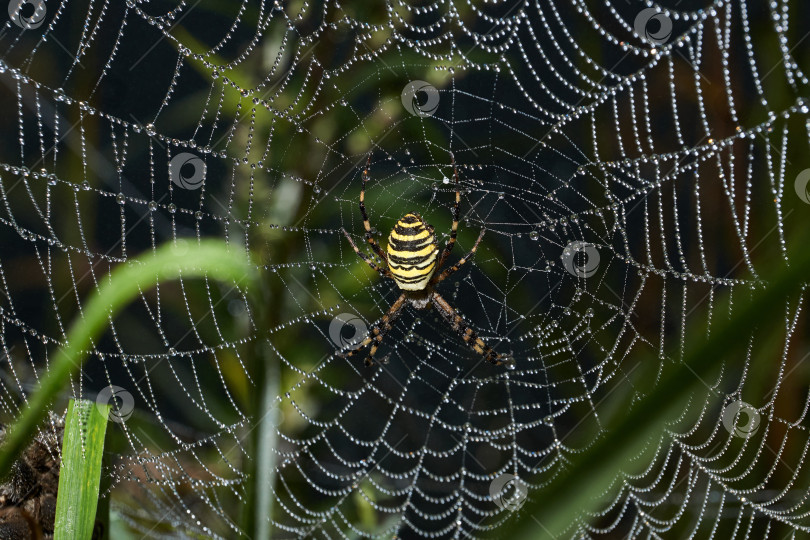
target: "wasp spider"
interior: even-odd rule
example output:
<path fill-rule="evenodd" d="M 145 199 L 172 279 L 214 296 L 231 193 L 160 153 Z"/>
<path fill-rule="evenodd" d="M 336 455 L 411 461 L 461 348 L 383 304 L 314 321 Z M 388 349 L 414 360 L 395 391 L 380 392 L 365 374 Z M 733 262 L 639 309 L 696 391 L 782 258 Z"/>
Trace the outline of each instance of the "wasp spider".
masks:
<path fill-rule="evenodd" d="M 433 227 L 425 222 L 418 213 L 408 213 L 397 222 L 388 239 L 387 254 L 374 238 L 364 202 L 365 188 L 368 177 L 370 158 L 363 173 L 359 205 L 365 229 L 365 238 L 374 251 L 387 265 L 380 267 L 359 249 L 347 232 L 343 232 L 357 255 L 382 276 L 393 279 L 402 292 L 378 324 L 372 328 L 368 335 L 356 348 L 344 356 L 351 357 L 371 344 L 365 363 L 368 367 L 374 363 L 373 358 L 385 334 L 389 332 L 405 306 L 409 305 L 417 309 L 426 309 L 434 306 L 442 317 L 474 351 L 496 366 L 507 360 L 484 343 L 470 326 L 441 295 L 435 291 L 434 287 L 457 271 L 476 251 L 485 231 L 481 231 L 471 250 L 454 265 L 439 273 L 455 245 L 459 220 L 460 198 L 458 173 L 453 161 L 456 191 L 453 212 L 453 221 L 449 239 L 440 255 Z"/>

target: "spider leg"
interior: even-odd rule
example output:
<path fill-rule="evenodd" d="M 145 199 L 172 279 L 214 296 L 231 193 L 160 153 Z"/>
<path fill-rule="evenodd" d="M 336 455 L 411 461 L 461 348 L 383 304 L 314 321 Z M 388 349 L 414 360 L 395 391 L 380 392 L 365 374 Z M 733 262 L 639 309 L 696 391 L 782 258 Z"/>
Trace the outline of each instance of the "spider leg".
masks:
<path fill-rule="evenodd" d="M 347 238 L 356 254 L 368 264 L 371 268 L 379 273 L 385 277 L 391 277 L 390 273 L 387 268 L 380 267 L 372 261 L 370 260 L 368 256 L 361 252 L 345 229 L 341 229 L 343 233 Z"/>
<path fill-rule="evenodd" d="M 433 293 L 432 302 L 440 314 L 473 350 L 494 365 L 501 365 L 509 360 L 497 352 L 485 344 L 483 340 L 479 338 L 468 322 L 464 320 L 448 302 L 441 296 L 437 293 Z"/>
<path fill-rule="evenodd" d="M 456 264 L 449 268 L 444 270 L 441 274 L 437 274 L 432 280 L 431 285 L 439 283 L 457 271 L 462 266 L 466 263 L 468 259 L 474 255 L 484 235 L 486 230 L 483 228 L 480 234 L 469 253 L 460 259 Z"/>
<path fill-rule="evenodd" d="M 387 256 L 375 239 L 372 232 L 364 201 L 366 183 L 368 178 L 368 171 L 371 156 L 369 155 L 366 166 L 363 172 L 359 206 L 363 220 L 364 227 L 366 231 L 365 237 L 367 241 L 372 247 L 379 257 L 387 262 Z"/>
<path fill-rule="evenodd" d="M 344 357 L 348 358 L 354 355 L 367 346 L 371 345 L 368 356 L 365 360 L 365 366 L 371 366 L 374 362 L 373 358 L 381 343 L 385 334 L 389 332 L 393 326 L 394 322 L 398 319 L 406 303 L 406 295 L 402 294 L 392 305 L 388 311 L 381 319 L 379 324 L 371 328 L 367 337 L 355 348 L 344 355 Z"/>
<path fill-rule="evenodd" d="M 460 200 L 459 179 L 457 170 L 452 153 L 451 157 L 453 165 L 456 191 L 455 192 L 455 200 L 453 210 L 453 220 L 451 230 L 450 237 L 437 263 L 437 268 L 441 268 L 447 258 L 450 254 L 456 242 L 457 231 L 459 223 L 460 213 Z"/>

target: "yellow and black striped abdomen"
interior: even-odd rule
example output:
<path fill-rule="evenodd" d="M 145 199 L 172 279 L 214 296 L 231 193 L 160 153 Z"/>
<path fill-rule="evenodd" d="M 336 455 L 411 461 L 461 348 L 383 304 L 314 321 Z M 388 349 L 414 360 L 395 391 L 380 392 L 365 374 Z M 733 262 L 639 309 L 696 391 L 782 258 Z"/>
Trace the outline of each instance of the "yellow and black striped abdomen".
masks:
<path fill-rule="evenodd" d="M 438 248 L 432 227 L 426 224 L 418 214 L 409 213 L 399 220 L 389 236 L 387 249 L 388 259 L 388 267 L 399 287 L 404 290 L 424 290 L 436 268 Z"/>

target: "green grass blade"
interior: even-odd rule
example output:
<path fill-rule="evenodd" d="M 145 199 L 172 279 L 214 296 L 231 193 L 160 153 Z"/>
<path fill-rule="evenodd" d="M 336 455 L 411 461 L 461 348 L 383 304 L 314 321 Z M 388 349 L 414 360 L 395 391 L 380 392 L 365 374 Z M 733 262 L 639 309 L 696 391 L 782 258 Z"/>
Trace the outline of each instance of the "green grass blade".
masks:
<path fill-rule="evenodd" d="M 245 475 L 240 522 L 241 534 L 248 538 L 271 538 L 270 517 L 273 511 L 273 501 L 272 492 L 275 480 L 276 455 L 274 450 L 277 443 L 276 427 L 281 423 L 281 413 L 276 398 L 279 393 L 280 377 L 279 364 L 268 341 L 267 335 L 260 331 L 254 343 L 252 353 L 248 357 L 248 370 L 255 383 L 256 393 L 249 408 L 251 419 L 251 427 L 248 444 L 250 459 L 242 466 Z M 265 282 L 260 282 L 254 290 L 255 304 L 253 311 L 257 326 L 261 329 L 273 327 L 270 314 L 272 293 Z"/>
<path fill-rule="evenodd" d="M 273 509 L 272 490 L 275 480 L 275 448 L 277 443 L 276 428 L 280 420 L 280 412 L 275 399 L 279 391 L 279 367 L 265 347 L 258 347 L 256 359 L 261 363 L 254 372 L 254 377 L 259 387 L 258 409 L 252 414 L 253 424 L 251 445 L 253 460 L 246 466 L 245 495 L 242 513 L 242 525 L 246 538 L 271 538 L 270 518 Z"/>
<path fill-rule="evenodd" d="M 111 318 L 142 291 L 149 289 L 158 282 L 183 277 L 187 278 L 204 276 L 245 286 L 256 276 L 256 271 L 243 254 L 235 253 L 220 241 L 206 240 L 196 244 L 180 241 L 173 245 L 164 245 L 156 250 L 119 266 L 104 278 L 86 305 L 82 317 L 73 324 L 68 335 L 66 346 L 59 351 L 47 374 L 42 378 L 38 389 L 33 393 L 16 421 L 12 424 L 0 449 L 0 477 L 5 477 L 16 459 L 46 415 L 50 404 L 68 383 L 71 377 L 79 371 L 86 352 L 105 329 Z"/>
<path fill-rule="evenodd" d="M 708 395 L 703 380 L 713 380 L 724 359 L 728 360 L 730 353 L 745 347 L 747 341 L 740 338 L 755 328 L 761 332 L 783 325 L 785 300 L 800 293 L 810 272 L 810 250 L 805 250 L 792 259 L 790 265 L 772 279 L 767 287 L 752 294 L 750 300 L 735 298 L 733 314 L 726 320 L 714 326 L 711 336 L 691 346 L 684 355 L 684 360 L 663 373 L 659 385 L 639 401 L 600 439 L 581 454 L 571 457 L 569 465 L 540 490 L 520 509 L 525 518 L 514 524 L 507 536 L 513 540 L 553 538 L 572 533 L 571 527 L 579 516 L 600 506 L 599 496 L 606 492 L 630 459 L 638 455 L 651 439 L 662 435 L 667 423 L 686 410 L 689 397 L 697 400 Z M 716 313 L 731 312 L 724 306 L 716 309 Z M 650 363 L 659 360 L 649 357 Z"/>
<path fill-rule="evenodd" d="M 106 404 L 97 405 L 94 401 L 84 400 L 71 400 L 68 409 L 62 448 L 62 457 L 59 481 L 55 525 L 55 540 L 66 539 L 88 539 L 92 536 L 99 496 L 99 484 L 107 421 L 110 405 Z"/>

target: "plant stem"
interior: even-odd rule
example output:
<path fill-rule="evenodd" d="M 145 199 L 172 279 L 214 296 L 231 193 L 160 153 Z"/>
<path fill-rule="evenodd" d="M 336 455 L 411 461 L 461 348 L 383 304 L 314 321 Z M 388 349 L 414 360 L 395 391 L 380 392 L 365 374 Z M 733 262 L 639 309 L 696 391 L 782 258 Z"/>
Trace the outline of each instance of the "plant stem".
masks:
<path fill-rule="evenodd" d="M 257 397 L 252 401 L 251 411 L 253 422 L 249 434 L 252 459 L 244 469 L 247 474 L 241 521 L 244 535 L 248 538 L 270 538 L 270 521 L 273 503 L 272 492 L 275 480 L 275 448 L 277 439 L 276 428 L 281 418 L 276 398 L 279 391 L 280 370 L 263 330 L 270 326 L 270 292 L 264 283 L 260 283 L 260 299 L 254 307 L 255 319 L 259 327 L 252 357 L 251 370 L 254 382 L 258 389 Z"/>

